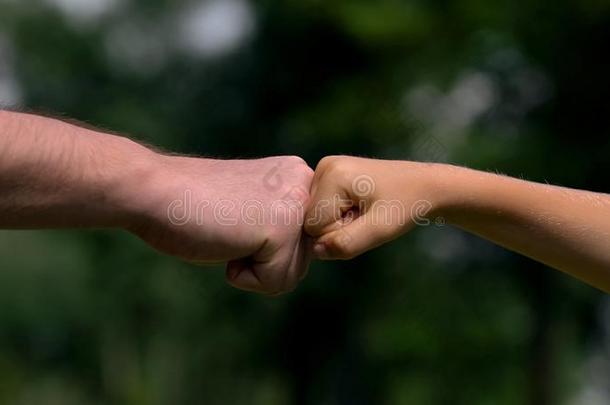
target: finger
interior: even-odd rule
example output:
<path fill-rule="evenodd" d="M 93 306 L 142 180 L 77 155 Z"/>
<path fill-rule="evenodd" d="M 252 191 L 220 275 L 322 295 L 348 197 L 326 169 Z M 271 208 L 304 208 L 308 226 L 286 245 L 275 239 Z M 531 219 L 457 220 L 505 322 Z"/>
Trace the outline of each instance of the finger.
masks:
<path fill-rule="evenodd" d="M 331 177 L 316 173 L 314 177 L 311 193 L 311 201 L 305 217 L 304 226 L 305 232 L 311 236 L 317 237 L 338 228 L 340 222 L 344 213 L 348 211 L 354 204 L 344 189 Z"/>
<path fill-rule="evenodd" d="M 250 260 L 246 259 L 239 259 L 237 260 L 233 260 L 228 262 L 225 273 L 227 282 L 234 287 L 243 290 L 252 292 L 265 293 L 262 283 L 258 278 L 251 264 Z"/>
<path fill-rule="evenodd" d="M 277 249 L 270 247 L 261 251 L 247 259 L 230 262 L 227 268 L 227 279 L 229 283 L 237 288 L 273 296 L 293 291 L 306 274 L 313 255 L 312 251 L 313 240 L 305 234 L 297 235 L 298 240 L 292 244 L 290 249 L 291 255 L 283 259 L 276 257 Z"/>
<path fill-rule="evenodd" d="M 368 213 L 339 228 L 325 234 L 316 239 L 313 250 L 314 256 L 323 260 L 350 259 L 355 257 L 382 244 L 399 236 L 400 230 L 396 227 L 375 223 L 371 217 L 371 213 Z"/>

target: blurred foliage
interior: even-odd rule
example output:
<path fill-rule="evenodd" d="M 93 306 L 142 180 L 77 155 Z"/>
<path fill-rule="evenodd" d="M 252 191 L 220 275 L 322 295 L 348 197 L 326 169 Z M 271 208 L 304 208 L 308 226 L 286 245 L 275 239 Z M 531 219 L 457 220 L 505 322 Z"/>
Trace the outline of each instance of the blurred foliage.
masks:
<path fill-rule="evenodd" d="M 198 269 L 157 254 L 127 234 L 106 231 L 0 232 L 0 404 L 9 404 L 315 404 L 567 404 L 588 381 L 581 370 L 601 332 L 597 316 L 602 294 L 568 277 L 448 227 L 430 226 L 350 262 L 313 264 L 309 277 L 295 293 L 275 300 L 246 294 L 225 286 L 221 269 Z M 438 160 L 574 187 L 610 192 L 609 126 L 610 2 L 599 0 L 543 2 L 356 0 L 348 1 L 226 1 L 251 13 L 256 28 L 231 50 L 213 55 L 193 51 L 180 43 L 181 16 L 198 2 L 157 0 L 103 1 L 116 7 L 93 18 L 66 13 L 65 4 L 94 7 L 95 1 L 80 2 L 0 0 L 0 35 L 20 89 L 22 108 L 75 118 L 173 151 L 228 157 L 298 154 L 314 166 L 321 156 L 345 153 L 388 158 Z"/>

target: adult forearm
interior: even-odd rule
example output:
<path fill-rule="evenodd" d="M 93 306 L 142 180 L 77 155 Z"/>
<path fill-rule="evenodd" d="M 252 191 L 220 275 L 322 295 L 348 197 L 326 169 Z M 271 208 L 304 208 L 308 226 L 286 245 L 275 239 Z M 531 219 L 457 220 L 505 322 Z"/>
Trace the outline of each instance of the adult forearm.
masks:
<path fill-rule="evenodd" d="M 454 167 L 445 166 L 444 188 L 448 190 L 446 212 L 449 222 L 477 235 L 542 262 L 554 268 L 564 271 L 610 293 L 610 196 L 608 195 L 529 182 L 503 176 Z"/>
<path fill-rule="evenodd" d="M 146 181 L 155 154 L 126 138 L 102 133 L 72 125 L 58 120 L 27 114 L 0 111 L 0 228 L 114 227 L 126 226 L 131 219 L 135 184 Z"/>

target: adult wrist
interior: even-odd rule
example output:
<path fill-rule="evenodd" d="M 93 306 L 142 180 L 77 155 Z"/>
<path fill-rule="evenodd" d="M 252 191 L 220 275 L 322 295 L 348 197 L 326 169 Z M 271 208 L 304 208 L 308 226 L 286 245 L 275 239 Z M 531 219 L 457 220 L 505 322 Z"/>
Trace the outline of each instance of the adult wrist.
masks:
<path fill-rule="evenodd" d="M 164 187 L 160 182 L 161 174 L 163 170 L 164 157 L 157 153 L 127 138 L 114 137 L 116 156 L 118 163 L 111 169 L 111 173 L 106 178 L 107 185 L 102 187 L 108 190 L 107 198 L 109 203 L 117 210 L 112 226 L 125 229 L 130 229 L 143 221 L 150 213 L 150 206 L 154 204 L 155 196 L 154 190 Z"/>

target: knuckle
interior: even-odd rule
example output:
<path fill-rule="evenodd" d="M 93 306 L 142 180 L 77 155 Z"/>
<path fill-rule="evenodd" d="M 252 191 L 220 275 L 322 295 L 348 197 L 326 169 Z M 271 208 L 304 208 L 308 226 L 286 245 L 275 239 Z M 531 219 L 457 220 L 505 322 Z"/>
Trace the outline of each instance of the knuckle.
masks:
<path fill-rule="evenodd" d="M 327 162 L 324 162 L 322 167 L 324 174 L 334 177 L 339 178 L 343 178 L 350 174 L 350 160 L 348 157 L 338 156 L 331 156 Z"/>
<path fill-rule="evenodd" d="M 295 155 L 296 156 L 285 156 L 285 161 L 289 163 L 293 174 L 298 178 L 299 178 L 301 183 L 308 186 L 312 179 L 314 174 L 314 172 L 304 159 L 300 157 Z"/>
<path fill-rule="evenodd" d="M 310 167 L 307 165 L 305 165 L 303 169 L 305 175 L 308 181 L 309 181 L 313 178 L 314 174 L 314 170 Z"/>
<path fill-rule="evenodd" d="M 285 156 L 285 160 L 295 165 L 303 165 L 307 166 L 307 164 L 305 160 L 299 156 L 295 155 Z"/>
<path fill-rule="evenodd" d="M 340 156 L 332 155 L 330 156 L 326 156 L 321 159 L 318 163 L 316 169 L 317 170 L 324 170 L 326 169 L 333 164 L 336 160 L 340 158 Z"/>

